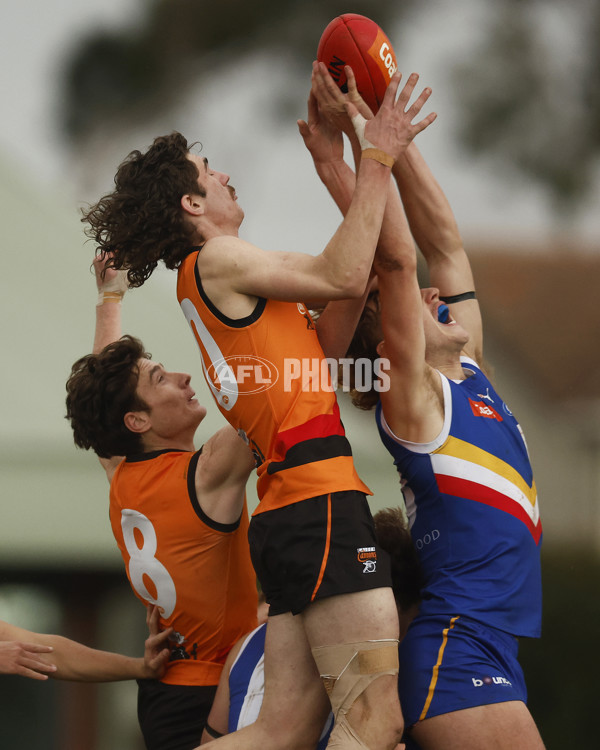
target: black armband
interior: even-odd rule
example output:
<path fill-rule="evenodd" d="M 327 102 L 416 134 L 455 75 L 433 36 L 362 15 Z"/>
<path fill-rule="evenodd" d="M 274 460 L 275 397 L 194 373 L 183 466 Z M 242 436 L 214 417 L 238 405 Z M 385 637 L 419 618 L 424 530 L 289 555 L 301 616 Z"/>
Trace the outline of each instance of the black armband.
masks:
<path fill-rule="evenodd" d="M 475 291 L 469 291 L 463 293 L 451 296 L 440 296 L 440 298 L 443 302 L 447 304 L 451 304 L 466 300 L 472 299 L 476 299 Z"/>
<path fill-rule="evenodd" d="M 207 722 L 204 728 L 207 733 L 214 739 L 217 739 L 224 736 L 224 735 L 213 728 Z"/>

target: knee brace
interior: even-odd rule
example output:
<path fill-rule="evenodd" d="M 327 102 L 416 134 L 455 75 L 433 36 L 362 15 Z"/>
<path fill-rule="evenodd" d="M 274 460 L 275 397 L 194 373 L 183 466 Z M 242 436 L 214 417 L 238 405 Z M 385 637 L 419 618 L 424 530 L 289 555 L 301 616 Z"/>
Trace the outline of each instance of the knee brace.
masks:
<path fill-rule="evenodd" d="M 312 648 L 312 653 L 330 700 L 337 728 L 338 723 L 348 726 L 344 718 L 354 702 L 375 679 L 385 674 L 398 675 L 398 639 L 387 639 Z M 365 747 L 361 744 L 356 747 Z"/>

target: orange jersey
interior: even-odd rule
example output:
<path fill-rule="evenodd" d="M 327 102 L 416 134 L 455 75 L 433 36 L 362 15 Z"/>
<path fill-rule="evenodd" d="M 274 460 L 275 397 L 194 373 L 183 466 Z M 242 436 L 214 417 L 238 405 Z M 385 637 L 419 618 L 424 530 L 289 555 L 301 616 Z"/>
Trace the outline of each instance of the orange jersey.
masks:
<path fill-rule="evenodd" d="M 247 439 L 257 459 L 257 491 L 260 502 L 255 514 L 327 493 L 348 490 L 356 490 L 371 494 L 356 473 L 350 446 L 340 419 L 339 408 L 313 322 L 304 304 L 260 299 L 252 315 L 240 320 L 230 320 L 213 305 L 204 292 L 196 265 L 199 250 L 186 257 L 178 272 L 177 295 L 200 349 L 205 377 L 220 410 L 228 421 Z"/>
<path fill-rule="evenodd" d="M 115 471 L 110 488 L 110 519 L 113 533 L 123 557 L 130 583 L 137 597 L 144 603 L 157 603 L 161 612 L 161 626 L 173 626 L 170 666 L 162 681 L 173 685 L 217 685 L 228 651 L 240 637 L 257 625 L 256 577 L 250 559 L 247 537 L 249 519 L 245 506 L 239 523 L 227 525 L 211 521 L 201 510 L 195 490 L 194 475 L 200 452 L 161 451 L 122 461 Z"/>

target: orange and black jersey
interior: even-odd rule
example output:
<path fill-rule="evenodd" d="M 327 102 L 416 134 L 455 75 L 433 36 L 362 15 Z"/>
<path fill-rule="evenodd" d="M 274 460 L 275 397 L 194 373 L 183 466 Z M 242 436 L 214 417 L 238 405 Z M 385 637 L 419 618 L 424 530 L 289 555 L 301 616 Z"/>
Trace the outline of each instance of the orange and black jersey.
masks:
<path fill-rule="evenodd" d="M 313 322 L 305 305 L 260 298 L 252 314 L 242 319 L 229 319 L 215 307 L 205 293 L 197 268 L 198 250 L 188 256 L 179 269 L 177 292 L 179 301 L 200 349 L 205 378 L 224 417 L 248 440 L 257 460 L 259 504 L 255 514 L 326 493 L 347 490 L 356 490 L 371 494 L 356 473 L 351 450 L 340 417 L 339 408 Z"/>
<path fill-rule="evenodd" d="M 129 580 L 135 594 L 145 603 L 157 603 L 161 612 L 161 626 L 173 626 L 170 666 L 162 681 L 173 685 L 216 685 L 229 650 L 242 635 L 256 626 L 257 616 L 256 578 L 250 559 L 247 537 L 249 521 L 246 506 L 236 524 L 215 523 L 202 512 L 195 490 L 195 473 L 200 452 L 165 450 L 126 459 L 119 464 L 112 479 L 110 493 L 110 518 L 112 530 L 124 560 Z"/>

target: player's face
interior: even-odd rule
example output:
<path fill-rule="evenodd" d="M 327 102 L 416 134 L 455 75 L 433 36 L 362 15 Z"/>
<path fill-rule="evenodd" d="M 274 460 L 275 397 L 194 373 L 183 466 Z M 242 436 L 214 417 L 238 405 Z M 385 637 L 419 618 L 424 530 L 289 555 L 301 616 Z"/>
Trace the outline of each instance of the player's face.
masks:
<path fill-rule="evenodd" d="M 237 197 L 234 187 L 229 185 L 230 175 L 214 170 L 209 164 L 208 159 L 190 153 L 188 157 L 195 163 L 199 173 L 198 183 L 206 193 L 204 200 L 204 215 L 212 222 L 219 224 L 226 222 L 232 222 L 238 227 L 243 219 L 244 213 L 237 201 Z"/>
<path fill-rule="evenodd" d="M 176 438 L 180 435 L 185 436 L 194 432 L 206 414 L 206 408 L 198 402 L 190 385 L 190 375 L 183 373 L 169 372 L 159 363 L 144 358 L 138 362 L 139 372 L 137 394 L 148 406 L 148 412 L 153 432 L 165 438 Z"/>
<path fill-rule="evenodd" d="M 439 297 L 439 290 L 435 288 L 427 288 L 421 290 L 423 305 L 423 313 L 425 337 L 428 350 L 440 347 L 444 349 L 461 349 L 467 343 L 469 338 L 468 334 L 453 318 L 448 308 Z"/>

